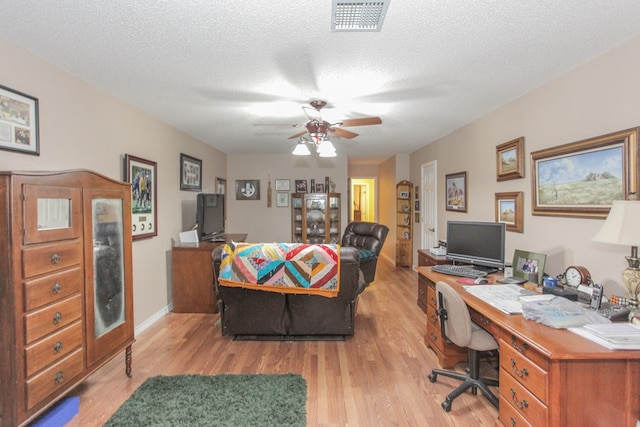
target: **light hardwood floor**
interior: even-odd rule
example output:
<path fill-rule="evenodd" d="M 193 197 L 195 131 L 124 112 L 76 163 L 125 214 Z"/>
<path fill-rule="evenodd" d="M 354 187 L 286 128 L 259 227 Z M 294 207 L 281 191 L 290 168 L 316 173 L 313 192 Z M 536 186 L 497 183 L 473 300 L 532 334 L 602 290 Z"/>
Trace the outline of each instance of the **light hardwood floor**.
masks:
<path fill-rule="evenodd" d="M 187 314 L 170 313 L 138 336 L 133 348 L 133 375 L 130 380 L 124 373 L 124 355 L 116 357 L 77 388 L 75 395 L 80 395 L 80 412 L 67 426 L 101 426 L 145 379 L 155 375 L 242 373 L 299 373 L 305 378 L 308 386 L 307 419 L 309 426 L 494 426 L 498 413 L 483 396 L 468 393 L 455 400 L 450 414 L 440 408 L 441 400 L 459 383 L 439 376 L 437 383 L 430 383 L 427 376 L 438 363 L 433 353 L 424 343 L 426 316 L 417 306 L 417 273 L 406 268 L 397 268 L 384 258 L 379 262 L 376 280 L 360 295 L 354 336 L 344 341 L 271 342 L 267 341 L 237 341 L 221 335 L 219 315 Z"/>

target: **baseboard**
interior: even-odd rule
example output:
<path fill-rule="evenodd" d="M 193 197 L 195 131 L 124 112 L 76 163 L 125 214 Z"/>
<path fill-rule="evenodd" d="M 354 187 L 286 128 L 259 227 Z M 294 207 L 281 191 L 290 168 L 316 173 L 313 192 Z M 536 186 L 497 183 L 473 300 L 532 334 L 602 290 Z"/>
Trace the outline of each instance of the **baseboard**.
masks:
<path fill-rule="evenodd" d="M 170 304 L 154 314 L 139 325 L 135 329 L 135 336 L 137 336 L 150 327 L 159 320 L 173 310 L 173 303 Z"/>

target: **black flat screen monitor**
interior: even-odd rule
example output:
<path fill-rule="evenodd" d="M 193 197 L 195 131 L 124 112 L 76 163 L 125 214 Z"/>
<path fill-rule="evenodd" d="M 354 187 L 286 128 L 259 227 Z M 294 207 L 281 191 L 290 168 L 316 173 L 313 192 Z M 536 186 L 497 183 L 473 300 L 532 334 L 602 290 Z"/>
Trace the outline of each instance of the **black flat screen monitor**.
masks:
<path fill-rule="evenodd" d="M 449 221 L 447 224 L 447 253 L 446 258 L 461 264 L 472 264 L 476 270 L 493 271 L 504 268 L 505 244 L 505 224 L 496 222 L 479 222 Z"/>
<path fill-rule="evenodd" d="M 197 227 L 199 240 L 204 241 L 213 239 L 217 236 L 225 233 L 225 199 L 223 194 L 213 194 L 201 193 L 197 195 Z"/>

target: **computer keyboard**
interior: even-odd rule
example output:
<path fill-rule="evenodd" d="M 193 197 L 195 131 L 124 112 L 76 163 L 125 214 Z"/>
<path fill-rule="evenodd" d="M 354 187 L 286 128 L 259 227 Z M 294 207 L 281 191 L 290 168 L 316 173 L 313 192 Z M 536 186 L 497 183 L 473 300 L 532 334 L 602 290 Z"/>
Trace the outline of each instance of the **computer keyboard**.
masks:
<path fill-rule="evenodd" d="M 472 278 L 483 277 L 488 276 L 486 272 L 468 267 L 458 266 L 447 264 L 440 264 L 432 267 L 432 271 L 444 274 Z"/>

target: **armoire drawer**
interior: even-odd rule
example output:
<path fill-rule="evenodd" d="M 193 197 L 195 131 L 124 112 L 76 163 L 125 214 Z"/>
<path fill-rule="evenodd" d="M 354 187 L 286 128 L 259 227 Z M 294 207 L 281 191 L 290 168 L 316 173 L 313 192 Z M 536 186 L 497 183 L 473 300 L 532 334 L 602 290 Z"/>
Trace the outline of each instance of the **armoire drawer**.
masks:
<path fill-rule="evenodd" d="M 82 296 L 78 294 L 70 298 L 25 315 L 25 344 L 29 344 L 81 318 L 82 314 Z"/>
<path fill-rule="evenodd" d="M 48 396 L 61 389 L 72 380 L 83 372 L 84 368 L 83 359 L 83 353 L 82 349 L 78 349 L 67 357 L 29 380 L 27 380 L 27 411 L 39 403 Z"/>
<path fill-rule="evenodd" d="M 30 377 L 42 369 L 60 359 L 77 348 L 82 346 L 83 342 L 83 336 L 82 323 L 78 321 L 69 326 L 28 347 L 25 349 L 26 365 L 26 376 Z"/>
<path fill-rule="evenodd" d="M 59 273 L 48 275 L 42 278 L 30 280 L 24 283 L 24 293 L 25 311 L 30 311 L 37 308 L 58 300 L 66 298 L 75 293 L 81 292 L 83 282 L 82 271 L 80 267 L 76 267 Z"/>
<path fill-rule="evenodd" d="M 28 247 L 23 250 L 22 261 L 23 259 L 23 277 L 28 278 L 80 264 L 82 263 L 82 247 L 80 239 L 33 247 Z"/>

